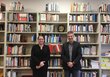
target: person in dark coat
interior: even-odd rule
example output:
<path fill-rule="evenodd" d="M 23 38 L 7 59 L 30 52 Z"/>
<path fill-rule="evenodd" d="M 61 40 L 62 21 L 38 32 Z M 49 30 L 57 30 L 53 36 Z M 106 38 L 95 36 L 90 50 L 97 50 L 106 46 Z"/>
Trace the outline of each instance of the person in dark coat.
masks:
<path fill-rule="evenodd" d="M 31 51 L 30 64 L 31 70 L 32 68 L 33 77 L 47 77 L 48 63 L 48 62 L 50 58 L 50 53 L 49 46 L 44 44 L 44 37 L 40 35 L 38 38 L 38 44 L 34 45 L 33 46 Z"/>
<path fill-rule="evenodd" d="M 68 42 L 64 43 L 62 47 L 61 57 L 62 61 L 62 65 L 64 70 L 65 77 L 80 77 L 81 67 L 80 61 L 82 57 L 81 50 L 81 46 L 79 42 L 75 41 L 74 40 L 74 36 L 72 31 L 69 31 L 67 34 L 67 36 Z"/>

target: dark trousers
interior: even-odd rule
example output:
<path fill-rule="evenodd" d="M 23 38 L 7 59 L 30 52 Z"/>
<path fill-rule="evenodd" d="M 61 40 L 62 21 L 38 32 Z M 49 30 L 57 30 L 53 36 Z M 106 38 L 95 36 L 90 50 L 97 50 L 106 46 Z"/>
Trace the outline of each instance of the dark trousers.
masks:
<path fill-rule="evenodd" d="M 47 77 L 47 70 L 32 70 L 33 74 L 33 77 Z"/>
<path fill-rule="evenodd" d="M 64 70 L 65 75 L 64 73 L 65 77 L 81 77 L 80 72 L 80 70 Z"/>

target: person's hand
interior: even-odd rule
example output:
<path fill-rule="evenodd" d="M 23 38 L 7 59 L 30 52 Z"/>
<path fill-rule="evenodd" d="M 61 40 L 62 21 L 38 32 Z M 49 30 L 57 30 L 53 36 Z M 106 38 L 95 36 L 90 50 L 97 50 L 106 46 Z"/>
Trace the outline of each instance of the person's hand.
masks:
<path fill-rule="evenodd" d="M 41 67 L 44 66 L 44 62 L 46 61 L 41 61 L 40 64 Z"/>
<path fill-rule="evenodd" d="M 36 69 L 42 68 L 40 66 L 36 65 Z"/>
<path fill-rule="evenodd" d="M 68 67 L 72 68 L 73 66 L 73 62 L 67 62 Z"/>
<path fill-rule="evenodd" d="M 41 61 L 39 66 L 37 65 L 36 64 L 36 69 L 38 69 L 42 67 L 43 66 L 44 66 L 45 61 Z"/>

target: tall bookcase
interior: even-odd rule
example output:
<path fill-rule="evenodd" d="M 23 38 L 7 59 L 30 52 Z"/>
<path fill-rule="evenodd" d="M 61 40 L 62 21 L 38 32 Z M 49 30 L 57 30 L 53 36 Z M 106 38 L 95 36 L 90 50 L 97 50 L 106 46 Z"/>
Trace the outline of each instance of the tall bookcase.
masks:
<path fill-rule="evenodd" d="M 99 51 L 100 53 L 99 48 L 99 27 L 98 18 L 99 14 L 96 12 L 72 12 L 74 13 L 69 13 L 69 25 L 68 29 L 69 31 L 73 31 L 74 33 L 74 40 L 75 40 L 81 43 L 82 49 L 82 55 L 83 57 L 81 61 L 82 69 L 82 77 L 93 77 L 94 74 L 95 77 L 99 77 L 100 73 L 99 75 L 100 68 L 99 70 Z"/>
<path fill-rule="evenodd" d="M 75 40 L 81 43 L 83 57 L 81 61 L 82 69 L 82 77 L 86 77 L 96 75 L 96 77 L 101 77 L 105 75 L 109 76 L 110 74 L 109 75 L 110 67 L 109 69 L 110 59 L 109 53 L 110 49 L 110 13 L 100 12 L 75 12 L 69 13 L 49 12 L 33 12 L 13 11 L 8 11 L 0 13 L 0 77 L 9 77 L 6 75 L 11 74 L 11 77 L 21 77 L 24 75 L 31 75 L 32 73 L 29 66 L 29 61 L 30 57 L 31 49 L 34 44 L 37 44 L 37 39 L 38 35 L 43 35 L 45 39 L 45 44 L 49 45 L 51 53 L 50 58 L 48 72 L 47 71 L 48 77 L 56 76 L 54 77 L 64 77 L 64 74 L 63 69 L 61 65 L 61 61 L 60 57 L 61 49 L 62 44 L 67 41 L 67 37 L 66 35 L 68 31 L 74 31 L 74 40 Z"/>
<path fill-rule="evenodd" d="M 27 76 L 27 74 L 31 74 L 31 72 L 29 67 L 30 61 L 29 63 L 30 59 L 30 55 L 32 46 L 33 45 L 37 43 L 36 41 L 37 31 L 37 13 L 25 12 L 19 12 L 9 11 L 11 12 L 7 12 L 7 28 L 6 35 L 7 33 L 6 48 L 6 62 L 5 66 L 6 70 L 6 76 L 8 76 L 8 75 L 12 77 L 21 77 L 26 74 Z"/>
<path fill-rule="evenodd" d="M 5 59 L 4 61 L 5 56 L 4 58 L 5 48 L 5 12 L 0 12 L 0 77 L 4 77 L 4 70 L 5 72 L 4 67 L 5 61 L 4 63 Z"/>
<path fill-rule="evenodd" d="M 101 76 L 105 77 L 104 76 L 110 77 L 108 76 L 110 76 L 109 71 L 110 73 L 110 64 L 109 66 L 110 62 L 110 13 L 104 12 L 100 12 L 100 34 L 101 42 L 100 40 L 101 48 L 101 55 L 100 53 L 101 57 Z"/>
<path fill-rule="evenodd" d="M 39 17 L 38 26 L 38 35 L 43 35 L 45 39 L 45 43 L 49 45 L 51 55 L 50 55 L 51 57 L 49 62 L 49 66 L 48 70 L 49 68 L 47 75 L 47 77 L 53 77 L 51 76 L 60 77 L 64 77 L 63 74 L 63 70 L 61 66 L 61 58 L 60 60 L 61 55 L 60 55 L 62 43 L 63 43 L 68 40 L 66 40 L 67 26 L 67 13 L 56 13 L 52 12 L 54 13 L 50 12 L 52 13 L 41 13 L 37 14 L 39 15 L 38 19 Z"/>

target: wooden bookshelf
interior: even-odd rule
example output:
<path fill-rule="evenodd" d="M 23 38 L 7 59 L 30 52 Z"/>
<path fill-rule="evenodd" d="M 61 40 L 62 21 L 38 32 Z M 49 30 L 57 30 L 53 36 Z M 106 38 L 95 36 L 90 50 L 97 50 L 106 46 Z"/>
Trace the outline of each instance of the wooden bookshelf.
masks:
<path fill-rule="evenodd" d="M 15 72 L 19 74 L 20 74 L 22 70 L 22 74 L 25 72 L 31 75 L 32 74 L 29 65 L 25 66 L 21 65 L 16 66 L 12 65 L 8 66 L 8 64 L 6 63 L 13 62 L 11 59 L 26 59 L 26 62 L 28 62 L 30 58 L 31 54 L 31 49 L 34 44 L 37 44 L 37 40 L 38 35 L 43 35 L 45 38 L 45 44 L 48 45 L 58 45 L 62 46 L 63 43 L 67 41 L 67 37 L 66 35 L 69 30 L 74 31 L 75 39 L 76 41 L 80 42 L 80 43 L 82 47 L 83 60 L 82 63 L 84 62 L 84 64 L 81 70 L 82 70 L 83 74 L 86 74 L 95 73 L 97 77 L 101 77 L 104 71 L 110 71 L 110 69 L 107 67 L 102 67 L 102 64 L 106 63 L 105 60 L 110 60 L 110 56 L 106 55 L 104 56 L 101 54 L 107 52 L 105 51 L 110 51 L 110 25 L 109 16 L 108 19 L 106 19 L 105 18 L 110 15 L 109 13 L 101 12 L 74 12 L 70 13 L 42 12 L 32 12 L 6 11 L 8 12 L 3 12 L 3 15 L 5 19 L 0 20 L 0 49 L 2 46 L 2 54 L 0 54 L 0 74 L 1 72 L 3 73 L 3 77 L 6 77 L 7 73 L 10 72 Z M 60 65 L 61 65 L 60 60 L 61 54 L 61 50 L 57 52 L 51 52 L 50 59 L 51 61 L 51 58 L 53 62 L 52 64 L 50 60 L 48 71 L 48 74 L 57 73 L 60 75 L 58 76 L 64 77 L 63 74 L 64 74 L 63 69 Z M 24 47 L 24 49 L 25 53 L 17 53 L 15 52 L 20 52 L 15 48 L 21 49 L 20 48 Z M 17 14 L 18 16 L 21 14 L 25 15 L 24 19 L 22 20 L 21 21 L 18 17 L 17 19 Z M 94 63 L 97 62 L 99 66 L 95 67 L 91 67 L 93 62 Z M 59 31 L 58 28 L 59 26 L 63 26 L 64 30 L 63 31 Z M 91 65 L 86 66 L 86 61 Z M 19 39 L 21 40 L 15 40 L 14 36 L 17 37 L 16 39 L 20 38 Z M 32 17 L 32 19 L 29 19 L 29 15 L 33 16 Z M 11 51 L 7 49 L 12 49 L 17 51 Z M 23 35 L 24 40 L 22 40 L 20 39 Z M 28 29 L 25 29 L 25 27 L 28 27 Z M 51 39 L 49 39 L 47 41 L 47 37 Z M 27 70 L 26 72 L 23 70 L 25 69 Z M 20 75 L 16 76 L 18 77 L 22 76 Z M 53 38 L 55 40 L 50 40 Z M 88 17 L 87 18 L 87 19 L 84 18 Z M 51 65 L 54 64 L 56 65 Z"/>
<path fill-rule="evenodd" d="M 6 73 L 4 74 L 8 75 L 10 71 L 12 74 L 15 73 L 20 73 L 15 76 L 20 77 L 20 75 L 18 75 L 22 72 L 19 71 L 26 72 L 22 70 L 24 69 L 29 70 L 30 70 L 29 63 L 30 65 L 30 59 L 31 49 L 33 45 L 37 43 L 37 39 L 36 41 L 37 35 L 37 13 L 33 12 L 24 12 L 15 11 L 11 11 L 7 12 L 7 29 L 6 33 L 7 37 L 6 44 L 7 51 L 6 52 L 6 65 L 5 63 Z"/>

